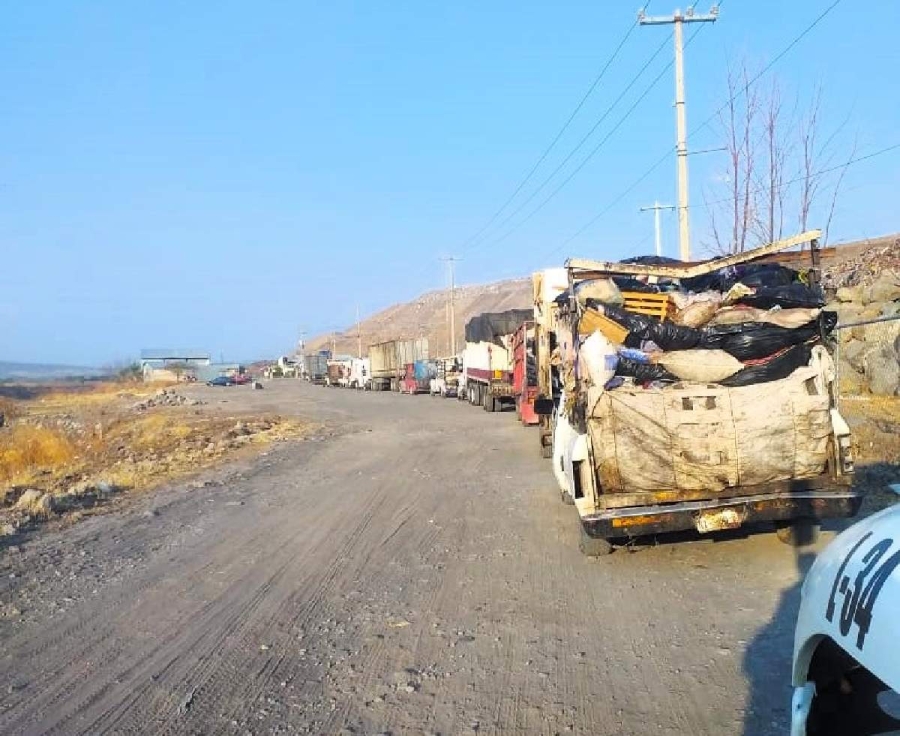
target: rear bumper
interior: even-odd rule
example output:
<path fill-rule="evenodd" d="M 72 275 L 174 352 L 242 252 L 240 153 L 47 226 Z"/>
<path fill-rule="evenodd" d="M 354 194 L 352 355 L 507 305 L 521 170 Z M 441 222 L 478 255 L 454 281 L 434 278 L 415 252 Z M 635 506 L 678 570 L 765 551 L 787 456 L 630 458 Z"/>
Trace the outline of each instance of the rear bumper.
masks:
<path fill-rule="evenodd" d="M 609 539 L 635 537 L 662 533 L 692 530 L 704 532 L 735 528 L 752 523 L 768 521 L 787 521 L 797 519 L 821 520 L 831 518 L 843 518 L 855 516 L 862 501 L 862 493 L 844 487 L 834 491 L 802 491 L 786 493 L 776 493 L 649 506 L 612 509 L 582 516 L 581 522 L 590 536 Z M 717 526 L 717 517 L 722 517 L 722 524 Z"/>

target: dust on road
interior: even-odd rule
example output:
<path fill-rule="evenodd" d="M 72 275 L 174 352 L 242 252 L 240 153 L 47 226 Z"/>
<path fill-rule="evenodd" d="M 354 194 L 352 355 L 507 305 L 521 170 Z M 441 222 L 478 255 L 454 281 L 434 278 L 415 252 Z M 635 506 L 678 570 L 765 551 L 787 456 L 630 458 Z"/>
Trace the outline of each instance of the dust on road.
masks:
<path fill-rule="evenodd" d="M 329 428 L 308 441 L 279 445 L 260 458 L 206 473 L 202 482 L 169 487 L 119 512 L 87 519 L 70 530 L 47 532 L 0 558 L 0 600 L 7 614 L 0 624 L 0 733 L 174 733 L 707 734 L 781 734 L 788 723 L 790 650 L 803 559 L 768 534 L 735 539 L 650 546 L 593 561 L 579 554 L 576 511 L 560 503 L 547 461 L 539 459 L 536 432 L 522 429 L 509 414 L 489 415 L 457 401 L 320 388 L 293 381 L 275 381 L 259 392 L 191 390 L 225 412 L 239 408 L 316 418 Z"/>

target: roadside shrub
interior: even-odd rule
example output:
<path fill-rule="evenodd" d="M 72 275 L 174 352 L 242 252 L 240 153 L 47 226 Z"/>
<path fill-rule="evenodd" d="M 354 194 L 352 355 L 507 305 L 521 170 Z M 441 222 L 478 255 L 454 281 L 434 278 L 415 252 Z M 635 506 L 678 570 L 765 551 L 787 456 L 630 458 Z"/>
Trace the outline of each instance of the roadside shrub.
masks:
<path fill-rule="evenodd" d="M 63 434 L 54 430 L 26 425 L 16 425 L 0 435 L 0 481 L 9 481 L 15 478 L 42 470 L 53 470 L 71 461 L 76 454 L 74 444 Z"/>

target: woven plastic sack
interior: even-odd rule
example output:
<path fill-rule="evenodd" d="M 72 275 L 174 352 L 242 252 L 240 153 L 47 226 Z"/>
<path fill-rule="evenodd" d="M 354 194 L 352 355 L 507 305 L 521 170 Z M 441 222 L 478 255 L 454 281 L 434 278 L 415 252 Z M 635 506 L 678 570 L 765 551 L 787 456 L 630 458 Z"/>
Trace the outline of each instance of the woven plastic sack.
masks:
<path fill-rule="evenodd" d="M 664 353 L 655 361 L 680 379 L 701 383 L 718 383 L 736 374 L 744 368 L 743 363 L 722 350 L 704 350 L 697 349 Z"/>

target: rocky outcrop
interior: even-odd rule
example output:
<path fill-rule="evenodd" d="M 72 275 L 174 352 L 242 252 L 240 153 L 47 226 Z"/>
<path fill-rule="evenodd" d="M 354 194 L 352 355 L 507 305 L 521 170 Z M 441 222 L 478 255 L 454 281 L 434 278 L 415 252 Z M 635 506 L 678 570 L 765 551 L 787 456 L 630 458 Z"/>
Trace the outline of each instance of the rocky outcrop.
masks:
<path fill-rule="evenodd" d="M 835 300 L 827 306 L 839 314 L 839 328 L 836 333 L 840 344 L 840 363 L 842 390 L 845 394 L 864 393 L 886 396 L 900 395 L 900 271 L 888 270 L 874 275 L 865 282 L 838 288 L 835 293 Z"/>

